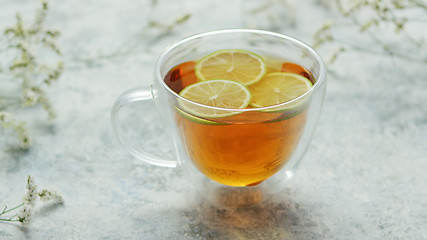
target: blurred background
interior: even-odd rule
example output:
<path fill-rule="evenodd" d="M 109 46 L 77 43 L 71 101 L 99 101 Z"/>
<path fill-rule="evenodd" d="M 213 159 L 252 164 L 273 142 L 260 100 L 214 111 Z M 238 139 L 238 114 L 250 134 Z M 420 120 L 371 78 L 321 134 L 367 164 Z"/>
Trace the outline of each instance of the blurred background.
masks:
<path fill-rule="evenodd" d="M 0 199 L 0 203 L 12 207 L 22 202 L 27 176 L 31 173 L 38 185 L 57 189 L 64 198 L 64 205 L 37 205 L 32 223 L 24 228 L 18 223 L 0 223 L 0 239 L 403 239 L 426 239 L 427 160 L 427 30 L 427 2 L 423 0 L 203 0 L 148 0 L 98 1 L 52 0 L 45 3 L 32 0 L 0 0 L 0 114 Z M 257 208 L 235 211 L 216 209 L 192 192 L 179 170 L 154 167 L 137 161 L 123 149 L 113 135 L 110 125 L 110 110 L 115 99 L 126 89 L 151 85 L 154 62 L 168 45 L 192 34 L 226 28 L 248 28 L 268 30 L 289 35 L 315 47 L 328 65 L 328 90 L 322 115 L 312 143 L 295 176 L 282 193 Z M 137 130 L 155 148 L 167 155 L 172 154 L 161 125 Z M 127 119 L 129 124 L 136 124 L 144 119 L 155 121 L 158 117 L 153 106 L 134 105 L 128 112 L 141 111 L 144 115 Z M 31 52 L 35 58 L 22 58 L 24 52 Z M 22 38 L 22 29 L 29 34 Z"/>

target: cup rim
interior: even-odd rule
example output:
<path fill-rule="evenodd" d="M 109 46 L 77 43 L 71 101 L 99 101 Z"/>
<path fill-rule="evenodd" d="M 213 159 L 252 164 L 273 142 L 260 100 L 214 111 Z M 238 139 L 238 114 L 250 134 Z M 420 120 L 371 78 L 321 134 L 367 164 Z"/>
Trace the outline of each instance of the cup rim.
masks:
<path fill-rule="evenodd" d="M 305 43 L 297 39 L 284 34 L 264 30 L 246 29 L 240 28 L 238 29 L 227 29 L 204 32 L 188 36 L 168 46 L 162 53 L 156 61 L 154 69 L 155 81 L 160 81 L 161 86 L 167 90 L 168 92 L 181 101 L 187 102 L 199 106 L 216 110 L 237 112 L 263 111 L 267 111 L 273 109 L 285 107 L 286 105 L 290 105 L 295 102 L 308 96 L 321 86 L 326 79 L 326 66 L 323 60 L 317 52 L 311 47 Z M 164 81 L 160 73 L 161 65 L 171 51 L 183 44 L 199 38 L 221 34 L 231 34 L 233 33 L 245 33 L 266 35 L 268 36 L 280 38 L 303 47 L 306 50 L 314 57 L 320 66 L 319 77 L 313 85 L 311 89 L 302 95 L 296 98 L 286 102 L 270 106 L 254 108 L 235 109 L 210 106 L 189 100 L 181 96 L 168 87 Z"/>

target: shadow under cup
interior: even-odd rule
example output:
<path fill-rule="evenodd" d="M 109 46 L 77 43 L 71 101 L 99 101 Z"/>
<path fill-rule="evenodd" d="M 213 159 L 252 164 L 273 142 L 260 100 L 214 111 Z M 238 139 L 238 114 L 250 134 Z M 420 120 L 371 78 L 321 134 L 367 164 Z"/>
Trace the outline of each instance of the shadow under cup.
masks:
<path fill-rule="evenodd" d="M 157 60 L 154 71 L 155 81 L 151 88 L 134 89 L 124 93 L 116 100 L 112 112 L 112 120 L 113 128 L 119 140 L 131 154 L 148 163 L 165 167 L 178 167 L 183 169 L 188 182 L 201 192 L 203 196 L 213 204 L 222 207 L 245 207 L 254 205 L 270 197 L 282 189 L 286 180 L 292 176 L 296 167 L 308 148 L 320 114 L 326 87 L 326 71 L 323 61 L 317 53 L 304 43 L 284 35 L 265 31 L 239 29 L 208 32 L 188 37 L 168 47 Z M 213 52 L 225 49 L 240 49 L 250 51 L 262 56 L 272 57 L 303 66 L 313 77 L 313 87 L 303 95 L 286 103 L 264 108 L 222 109 L 195 103 L 181 97 L 163 81 L 170 70 L 183 63 L 195 61 Z M 118 113 L 122 107 L 129 103 L 154 99 L 162 119 L 165 132 L 169 134 L 174 143 L 177 159 L 162 159 L 150 150 L 140 150 L 126 141 L 118 125 Z M 221 111 L 228 116 L 219 118 L 205 118 L 195 115 L 187 110 L 193 108 Z"/>
<path fill-rule="evenodd" d="M 307 150 L 319 117 L 326 87 L 326 73 L 323 61 L 315 51 L 305 44 L 290 37 L 275 33 L 253 30 L 225 30 L 196 35 L 185 39 L 169 47 L 158 60 L 155 70 L 155 86 L 159 108 L 164 118 L 170 120 L 170 125 L 174 127 L 173 131 L 179 159 L 179 166 L 184 167 L 191 184 L 197 185 L 197 189 L 201 190 L 206 198 L 221 206 L 238 207 L 254 205 L 280 190 L 284 185 L 285 180 L 291 177 L 299 162 Z M 268 56 L 273 56 L 303 66 L 313 75 L 314 81 L 312 89 L 304 95 L 294 101 L 282 104 L 282 109 L 299 101 L 304 103 L 287 111 L 267 111 L 270 109 L 221 109 L 221 111 L 229 111 L 232 116 L 221 118 L 201 118 L 183 110 L 183 103 L 200 108 L 213 108 L 194 103 L 182 98 L 165 84 L 164 78 L 171 69 L 184 62 L 197 60 L 213 52 L 225 49 L 242 49 Z"/>

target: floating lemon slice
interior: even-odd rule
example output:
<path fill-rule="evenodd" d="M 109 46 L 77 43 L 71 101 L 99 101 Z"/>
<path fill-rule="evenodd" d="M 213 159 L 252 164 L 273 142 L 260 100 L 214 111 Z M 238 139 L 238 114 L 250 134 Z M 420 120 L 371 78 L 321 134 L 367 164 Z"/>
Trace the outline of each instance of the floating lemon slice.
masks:
<path fill-rule="evenodd" d="M 179 95 L 193 102 L 201 104 L 200 105 L 180 100 L 180 104 L 183 110 L 200 117 L 215 118 L 229 116 L 238 113 L 237 111 L 216 109 L 203 106 L 204 105 L 221 108 L 236 109 L 246 108 L 249 104 L 251 100 L 251 94 L 247 87 L 237 82 L 228 80 L 210 80 L 208 81 L 198 82 L 187 87 L 182 90 Z"/>
<path fill-rule="evenodd" d="M 275 72 L 266 75 L 262 80 L 250 86 L 249 87 L 250 91 L 252 94 L 252 98 L 250 106 L 255 107 L 263 107 L 272 106 L 283 103 L 287 102 L 298 97 L 302 95 L 311 89 L 312 85 L 311 81 L 304 77 L 300 75 L 292 73 L 279 72 Z M 306 97 L 290 104 L 271 109 L 268 111 L 281 111 L 281 110 L 294 108 L 298 106 L 303 103 L 306 98 Z"/>
<path fill-rule="evenodd" d="M 195 116 L 186 112 L 182 110 L 177 107 L 175 107 L 176 112 L 183 117 L 191 121 L 199 124 L 208 125 L 227 125 L 227 123 L 217 122 L 209 120 Z"/>
<path fill-rule="evenodd" d="M 262 58 L 255 54 L 245 50 L 222 50 L 213 53 L 205 57 L 198 61 L 195 67 L 195 74 L 201 81 L 217 79 L 225 79 L 239 82 L 246 86 L 253 84 L 262 79 L 266 72 L 266 67 Z"/>

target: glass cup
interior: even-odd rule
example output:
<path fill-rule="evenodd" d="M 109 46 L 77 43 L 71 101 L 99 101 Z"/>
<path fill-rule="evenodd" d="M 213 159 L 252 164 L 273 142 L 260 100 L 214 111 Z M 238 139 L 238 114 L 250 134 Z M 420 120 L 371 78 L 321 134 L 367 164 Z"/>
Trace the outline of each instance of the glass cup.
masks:
<path fill-rule="evenodd" d="M 320 56 L 309 46 L 289 36 L 266 31 L 242 29 L 231 29 L 203 33 L 191 36 L 171 45 L 162 53 L 155 64 L 153 85 L 148 88 L 133 89 L 122 94 L 116 101 L 112 110 L 112 125 L 117 137 L 121 143 L 132 155 L 148 163 L 163 167 L 178 167 L 183 169 L 188 182 L 201 192 L 204 197 L 216 206 L 236 208 L 251 206 L 270 198 L 284 187 L 286 180 L 293 176 L 295 169 L 307 150 L 319 118 L 326 89 L 326 68 Z M 304 67 L 314 76 L 313 87 L 303 95 L 288 102 L 269 107 L 259 108 L 231 109 L 220 108 L 204 105 L 187 100 L 168 87 L 164 80 L 169 71 L 178 65 L 190 61 L 195 61 L 208 54 L 222 49 L 242 49 L 254 52 L 260 52 L 268 56 L 275 56 Z M 166 131 L 174 145 L 175 159 L 166 159 L 154 151 L 139 149 L 125 140 L 124 133 L 119 126 L 118 115 L 123 106 L 136 101 L 154 101 Z M 189 108 L 212 111 L 218 111 L 229 117 L 211 119 L 197 116 L 185 109 Z M 281 111 L 275 109 L 286 109 Z"/>

